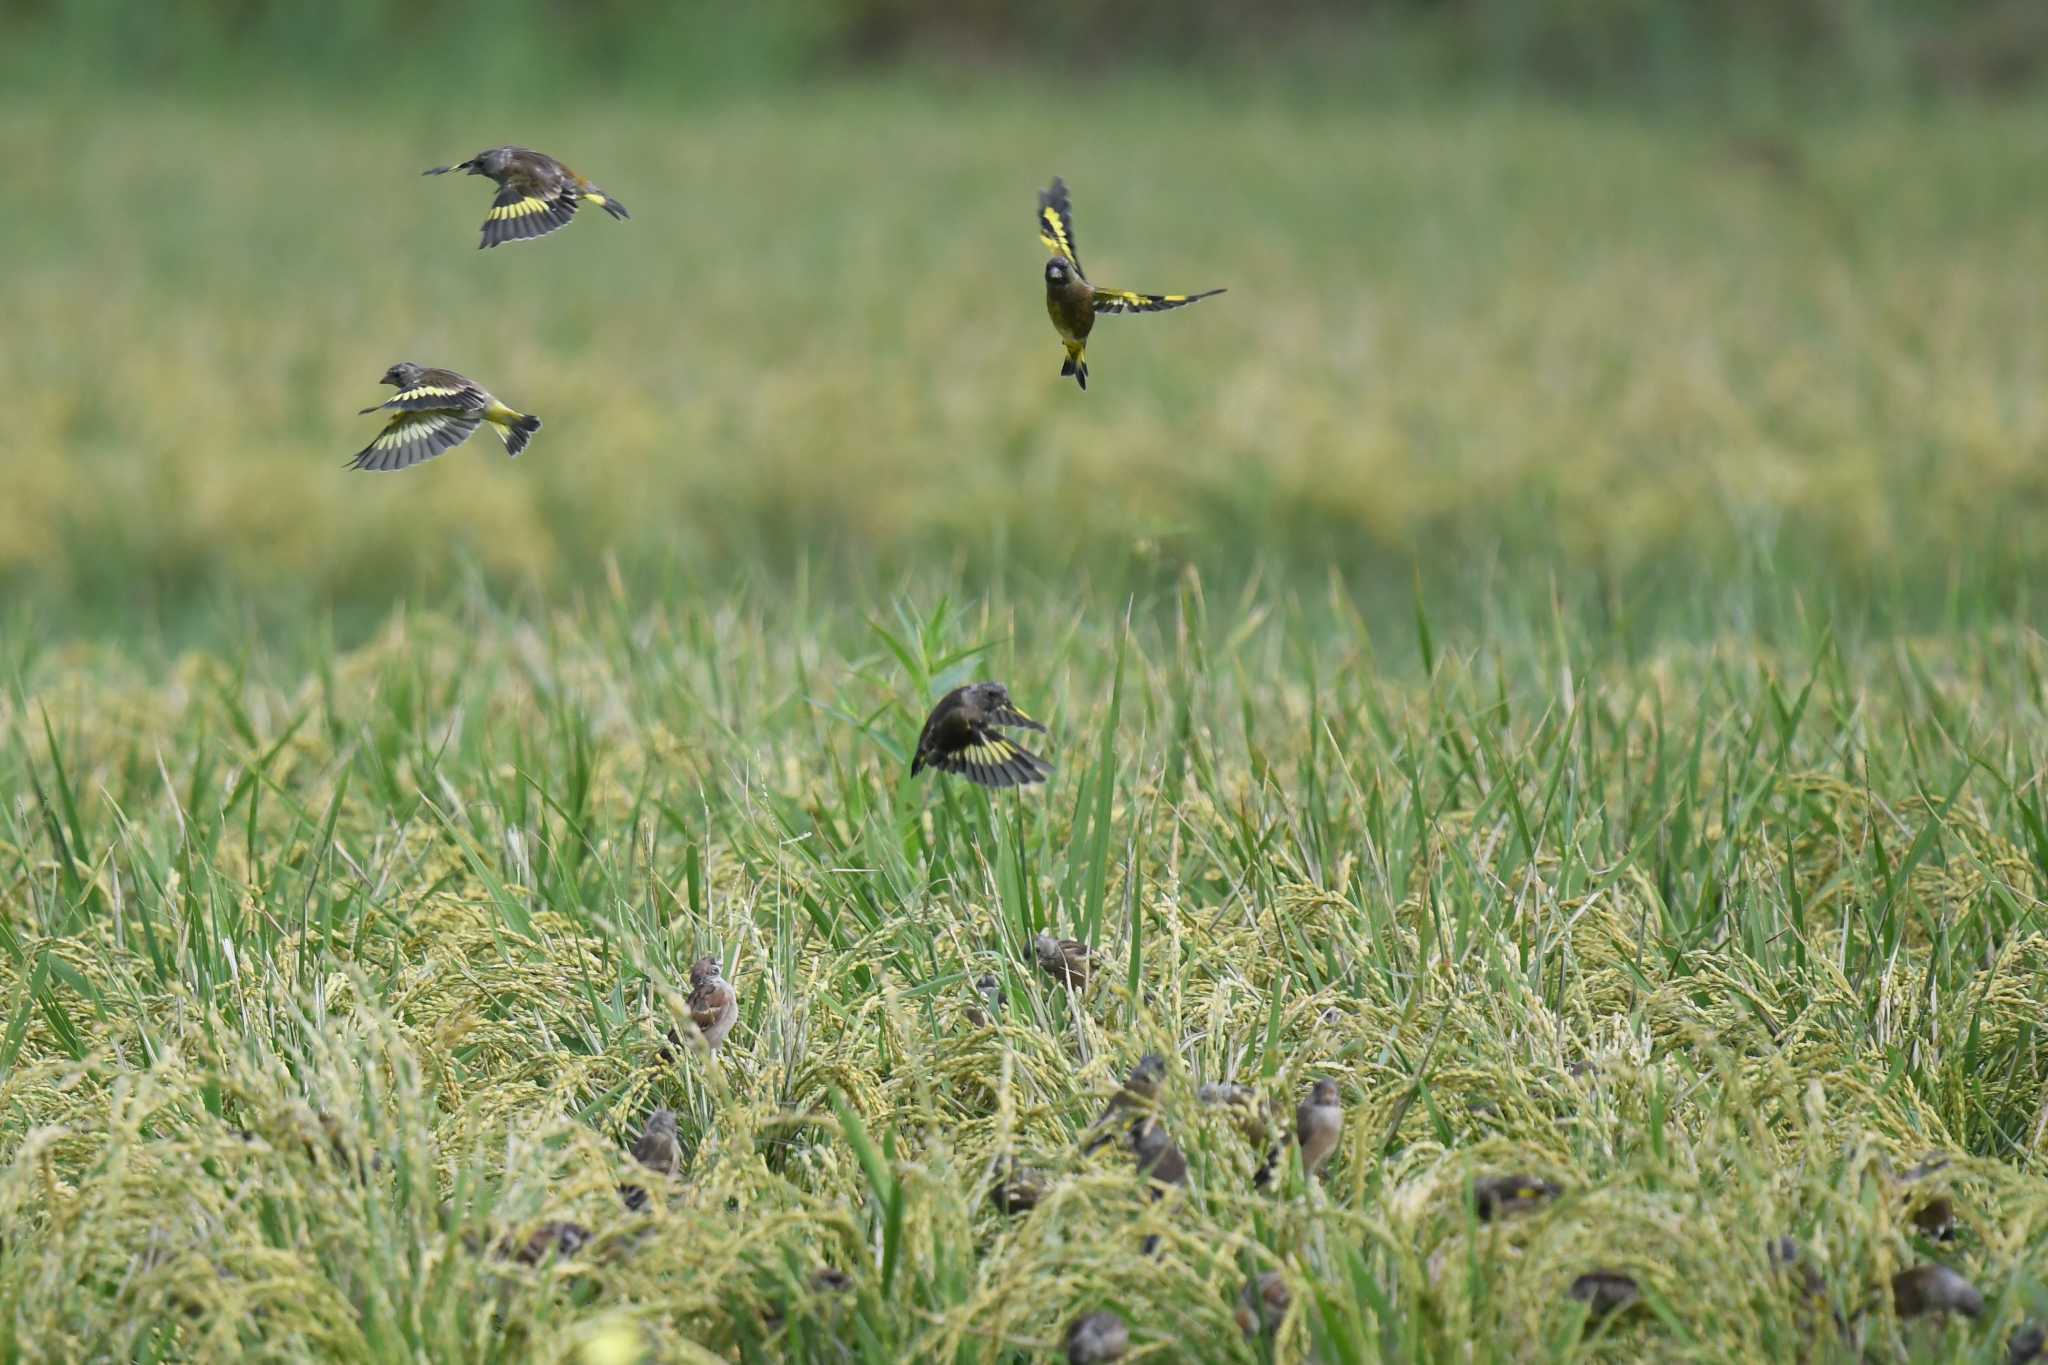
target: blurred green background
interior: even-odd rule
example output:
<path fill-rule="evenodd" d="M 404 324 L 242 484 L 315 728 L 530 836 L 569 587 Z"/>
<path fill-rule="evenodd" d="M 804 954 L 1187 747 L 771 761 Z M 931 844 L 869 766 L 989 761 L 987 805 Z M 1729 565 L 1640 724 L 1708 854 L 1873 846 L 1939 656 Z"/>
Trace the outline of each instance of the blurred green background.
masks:
<path fill-rule="evenodd" d="M 0 228 L 0 381 L 8 395 L 0 576 L 12 603 L 83 632 L 331 610 L 364 620 L 467 578 L 545 597 L 593 583 L 805 577 L 863 592 L 908 573 L 982 589 L 1008 575 L 1056 591 L 1080 576 L 1109 592 L 1166 581 L 1184 565 L 1319 580 L 1334 567 L 1370 597 L 1427 581 L 1440 611 L 1564 589 L 1623 619 L 1780 586 L 1909 615 L 1957 598 L 2025 611 L 2048 475 L 2042 278 L 2048 278 L 2048 5 L 1807 0 L 1221 4 L 771 0 L 755 5 L 7 1 L 0 9 L 0 139 L 25 194 Z M 398 358 L 458 367 L 548 423 L 515 466 L 482 441 L 397 478 L 342 473 L 374 428 L 375 377 Z M 1154 290 L 1231 289 L 1199 310 L 1105 322 L 1087 395 L 1057 381 L 1059 348 L 1042 314 L 1031 196 L 1056 172 L 1072 184 L 1085 261 L 1103 282 Z M 635 214 L 484 254 L 473 248 L 488 186 L 417 173 L 505 140 L 554 151 L 618 195 Z"/>

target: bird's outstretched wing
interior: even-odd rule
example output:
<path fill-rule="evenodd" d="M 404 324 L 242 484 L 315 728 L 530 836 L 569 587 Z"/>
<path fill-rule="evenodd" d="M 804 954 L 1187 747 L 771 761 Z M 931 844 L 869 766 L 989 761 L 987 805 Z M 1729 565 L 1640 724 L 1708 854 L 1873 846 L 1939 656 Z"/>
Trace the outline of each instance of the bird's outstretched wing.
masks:
<path fill-rule="evenodd" d="M 1131 312 L 1156 312 L 1172 310 L 1226 292 L 1223 288 L 1191 294 L 1150 294 L 1095 287 L 1093 293 L 1093 307 L 1097 315 Z"/>
<path fill-rule="evenodd" d="M 560 190 L 551 197 L 545 197 L 531 190 L 508 184 L 499 191 L 483 224 L 481 246 L 487 248 L 511 241 L 538 237 L 559 229 L 574 217 L 579 196 L 571 189 Z"/>
<path fill-rule="evenodd" d="M 1062 179 L 1056 177 L 1049 188 L 1040 192 L 1038 198 L 1038 224 L 1041 240 L 1049 252 L 1072 262 L 1076 271 L 1086 278 L 1076 251 L 1072 213 L 1067 189 Z"/>
<path fill-rule="evenodd" d="M 395 413 L 380 435 L 349 462 L 348 468 L 380 472 L 401 470 L 434 458 L 461 443 L 474 433 L 482 418 L 477 412 L 442 409 L 430 411 L 400 411 Z"/>
<path fill-rule="evenodd" d="M 1004 788 L 1041 782 L 1050 774 L 1050 765 L 1006 738 L 989 730 L 977 728 L 967 743 L 957 748 L 926 754 L 926 764 L 941 771 L 958 775 L 989 788 Z"/>
<path fill-rule="evenodd" d="M 476 409 L 484 407 L 484 395 L 472 385 L 436 380 L 424 380 L 410 388 L 399 392 L 383 403 L 361 410 L 359 415 L 384 410 L 407 412 Z"/>
<path fill-rule="evenodd" d="M 1025 729 L 1040 733 L 1047 733 L 1047 726 L 1023 714 L 1013 703 L 1005 703 L 997 708 L 991 715 L 991 720 L 998 725 Z"/>

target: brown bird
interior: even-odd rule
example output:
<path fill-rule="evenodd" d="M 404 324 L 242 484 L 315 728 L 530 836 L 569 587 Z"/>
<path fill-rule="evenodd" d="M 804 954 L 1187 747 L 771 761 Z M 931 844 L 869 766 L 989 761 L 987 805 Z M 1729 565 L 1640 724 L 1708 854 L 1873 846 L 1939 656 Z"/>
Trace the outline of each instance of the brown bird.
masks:
<path fill-rule="evenodd" d="M 454 170 L 489 177 L 500 187 L 483 225 L 480 249 L 546 235 L 566 225 L 573 218 L 581 201 L 595 204 L 617 220 L 630 217 L 623 205 L 585 178 L 551 156 L 518 146 L 501 146 L 485 150 L 465 162 L 426 170 L 423 175 L 442 175 Z"/>
<path fill-rule="evenodd" d="M 1919 1205 L 1909 1216 L 1913 1226 L 1924 1236 L 1933 1241 L 1946 1242 L 1954 1240 L 1957 1234 L 1957 1221 L 1952 1200 L 1947 1196 L 1938 1196 Z"/>
<path fill-rule="evenodd" d="M 1497 1218 L 1534 1210 L 1561 1193 L 1560 1186 L 1530 1176 L 1511 1174 L 1478 1178 L 1473 1183 L 1473 1198 L 1478 1219 L 1482 1222 L 1490 1222 Z"/>
<path fill-rule="evenodd" d="M 1124 1320 L 1114 1312 L 1099 1311 L 1085 1316 L 1071 1324 L 1065 1339 L 1065 1350 L 1069 1365 L 1094 1365 L 1120 1359 L 1129 1349 L 1129 1332 Z"/>
<path fill-rule="evenodd" d="M 1188 1172 L 1187 1162 L 1184 1155 L 1162 1122 L 1157 1117 L 1145 1116 L 1137 1120 L 1130 1129 L 1127 1142 L 1135 1158 L 1138 1173 L 1153 1182 L 1153 1198 L 1163 1197 L 1167 1186 L 1185 1186 Z"/>
<path fill-rule="evenodd" d="M 977 1028 L 990 1026 L 993 1014 L 1000 1011 L 1006 999 L 1000 978 L 991 973 L 981 975 L 975 982 L 976 991 L 986 1004 L 986 1011 L 980 1005 L 969 1005 L 964 1014 L 970 1024 Z"/>
<path fill-rule="evenodd" d="M 380 381 L 399 390 L 386 402 L 362 410 L 359 416 L 382 411 L 392 413 L 382 432 L 344 467 L 382 473 L 402 470 L 434 458 L 467 440 L 483 422 L 490 422 L 499 433 L 508 457 L 517 458 L 542 425 L 540 418 L 511 409 L 473 381 L 453 371 L 400 361 L 389 368 Z"/>
<path fill-rule="evenodd" d="M 1069 990 L 1082 990 L 1088 985 L 1095 959 L 1087 945 L 1072 939 L 1055 939 L 1050 933 L 1041 931 L 1034 940 L 1034 951 L 1039 968 Z"/>
<path fill-rule="evenodd" d="M 498 1251 L 501 1256 L 508 1256 L 523 1265 L 536 1265 L 552 1253 L 563 1260 L 572 1257 L 591 1241 L 591 1233 L 587 1228 L 573 1222 L 554 1220 L 542 1223 L 524 1243 L 518 1243 L 509 1236 L 499 1244 Z"/>
<path fill-rule="evenodd" d="M 1255 1337 L 1262 1331 L 1270 1334 L 1277 1332 L 1291 1305 L 1291 1292 L 1282 1273 L 1276 1270 L 1262 1273 L 1246 1283 L 1241 1292 L 1235 1318 L 1245 1337 Z"/>
<path fill-rule="evenodd" d="M 1119 1116 L 1129 1111 L 1149 1109 L 1156 1100 L 1165 1075 L 1165 1062 L 1159 1054 L 1147 1052 L 1130 1072 L 1123 1084 L 1085 1134 L 1082 1149 L 1084 1154 L 1093 1152 L 1112 1138 L 1111 1126 Z"/>
<path fill-rule="evenodd" d="M 2039 1323 L 2030 1321 L 2022 1324 L 2009 1339 L 2006 1360 L 2008 1365 L 2030 1365 L 2048 1355 L 2048 1330 Z"/>
<path fill-rule="evenodd" d="M 707 956 L 696 962 L 691 969 L 692 990 L 687 1001 L 692 1019 L 709 1049 L 715 1051 L 725 1039 L 737 1018 L 737 998 L 735 989 L 722 975 L 722 965 L 717 957 Z"/>
<path fill-rule="evenodd" d="M 1640 1299 L 1640 1289 L 1630 1276 L 1611 1270 L 1596 1270 L 1582 1275 L 1573 1281 L 1567 1292 L 1569 1297 L 1588 1306 L 1590 1319 L 1597 1320 L 1626 1308 Z"/>
<path fill-rule="evenodd" d="M 1335 1082 L 1326 1078 L 1317 1081 L 1297 1111 L 1295 1138 L 1300 1145 L 1304 1171 L 1312 1178 L 1334 1152 L 1341 1136 L 1343 1115 L 1340 1096 Z"/>
<path fill-rule="evenodd" d="M 1953 1270 L 1937 1263 L 1928 1263 L 1899 1272 L 1891 1281 L 1895 1310 L 1901 1319 L 1925 1314 L 1955 1312 L 1971 1319 L 1980 1316 L 1984 1307 L 1982 1295 L 1968 1280 Z"/>
<path fill-rule="evenodd" d="M 1001 726 L 1046 733 L 1046 727 L 1017 710 L 1003 683 L 984 681 L 955 688 L 940 699 L 929 715 L 918 740 L 911 770 L 913 777 L 927 767 L 964 777 L 982 786 L 997 789 L 1044 782 L 1050 774 L 1051 765 L 998 732 Z"/>
<path fill-rule="evenodd" d="M 996 1182 L 991 1191 L 991 1199 L 1002 1212 L 1012 1214 L 1027 1212 L 1036 1207 L 1050 1193 L 1051 1180 L 1045 1171 L 1018 1163 L 1014 1157 L 1005 1157 L 998 1165 Z"/>
<path fill-rule="evenodd" d="M 1146 294 L 1095 286 L 1087 279 L 1078 258 L 1068 191 L 1062 179 L 1056 177 L 1049 189 L 1039 192 L 1038 225 L 1042 241 L 1052 256 L 1044 270 L 1047 311 L 1067 350 L 1061 377 L 1073 377 L 1084 392 L 1087 386 L 1086 345 L 1097 316 L 1127 312 L 1157 312 L 1179 308 L 1226 291 L 1217 289 L 1191 294 Z"/>
<path fill-rule="evenodd" d="M 670 1109 L 658 1108 L 650 1114 L 643 1132 L 632 1147 L 632 1156 L 643 1166 L 665 1177 L 673 1177 L 681 1167 L 676 1114 Z M 650 1199 L 648 1191 L 637 1183 L 621 1183 L 619 1193 L 628 1208 L 636 1211 L 646 1206 Z"/>

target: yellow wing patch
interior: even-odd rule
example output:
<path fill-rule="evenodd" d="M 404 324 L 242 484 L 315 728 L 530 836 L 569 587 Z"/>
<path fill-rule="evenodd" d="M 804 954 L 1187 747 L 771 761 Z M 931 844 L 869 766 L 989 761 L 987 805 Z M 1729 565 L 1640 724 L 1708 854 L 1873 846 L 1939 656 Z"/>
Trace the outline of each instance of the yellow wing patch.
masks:
<path fill-rule="evenodd" d="M 1125 312 L 1151 312 L 1172 310 L 1227 291 L 1220 289 L 1193 294 L 1146 294 L 1130 291 L 1094 287 L 1092 297 L 1094 311 L 1098 314 L 1111 314 Z"/>
<path fill-rule="evenodd" d="M 971 744 L 959 751 L 959 757 L 969 762 L 990 766 L 999 766 L 1017 755 L 1016 747 L 1005 740 L 996 738 Z"/>
<path fill-rule="evenodd" d="M 532 196 L 528 196 L 510 203 L 492 206 L 487 216 L 490 220 L 516 219 L 549 212 L 551 208 L 546 201 Z"/>
<path fill-rule="evenodd" d="M 1072 262 L 1076 271 L 1086 276 L 1078 259 L 1072 214 L 1067 189 L 1062 179 L 1056 177 L 1049 188 L 1040 192 L 1038 198 L 1038 222 L 1041 240 L 1049 252 Z"/>
<path fill-rule="evenodd" d="M 458 388 L 422 385 L 394 395 L 392 402 L 408 402 L 426 398 L 445 397 L 457 397 L 462 395 L 464 391 Z"/>

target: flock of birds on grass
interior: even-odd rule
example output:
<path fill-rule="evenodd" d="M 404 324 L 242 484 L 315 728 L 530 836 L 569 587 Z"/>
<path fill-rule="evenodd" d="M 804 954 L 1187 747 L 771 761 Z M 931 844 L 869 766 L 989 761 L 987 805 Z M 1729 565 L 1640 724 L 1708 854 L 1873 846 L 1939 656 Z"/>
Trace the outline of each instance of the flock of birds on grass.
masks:
<path fill-rule="evenodd" d="M 487 421 L 498 431 L 509 457 L 518 456 L 542 424 L 455 371 L 399 362 L 380 381 L 398 390 L 387 402 L 362 411 L 391 413 L 383 431 L 349 462 L 351 468 L 383 472 L 407 469 L 457 447 Z M 938 701 L 921 729 L 911 774 L 930 768 L 994 789 L 1042 783 L 1051 765 L 1002 733 L 1006 729 L 1047 731 L 1017 707 L 1003 684 L 986 680 L 955 688 Z M 460 171 L 488 177 L 499 186 L 482 228 L 481 248 L 545 236 L 568 224 L 585 201 L 622 220 L 630 216 L 618 200 L 550 155 L 504 145 L 426 175 Z M 1093 285 L 1078 260 L 1069 195 L 1061 178 L 1039 194 L 1037 226 L 1051 257 L 1043 268 L 1047 310 L 1066 351 L 1061 375 L 1088 387 L 1087 345 L 1097 316 L 1175 309 L 1221 293 L 1147 294 Z M 1267 1188 L 1289 1148 L 1298 1153 L 1303 1177 L 1312 1182 L 1339 1145 L 1345 1116 L 1336 1083 L 1316 1079 L 1288 1127 L 1254 1088 L 1229 1082 L 1203 1084 L 1196 1099 L 1227 1111 L 1241 1134 L 1265 1155 L 1253 1183 Z M 1084 1156 L 1116 1141 L 1157 1199 L 1187 1184 L 1188 1163 L 1159 1110 L 1166 1060 L 1150 1052 L 1139 1061 L 1080 1140 Z M 1899 1318 L 1952 1313 L 1974 1318 L 1983 1313 L 1983 1297 L 1964 1277 L 1946 1266 L 1929 1262 L 1899 1272 L 1889 1285 Z M 694 963 L 687 1006 L 701 1042 L 715 1053 L 737 1020 L 738 996 L 716 957 Z M 1470 1188 L 1470 1210 L 1478 1222 L 1489 1224 L 1544 1207 L 1563 1193 L 1558 1185 L 1524 1173 L 1481 1176 Z M 1072 1320 L 1063 1337 L 1071 1365 L 1118 1360 L 1131 1348 L 1130 1326 L 1114 1311 L 1098 1310 Z M 1596 1269 L 1577 1277 L 1564 1291 L 1596 1321 L 1623 1312 L 1642 1301 L 1638 1282 L 1620 1269 Z M 1276 1334 L 1292 1303 L 1283 1274 L 1270 1270 L 1246 1283 L 1235 1316 L 1246 1337 Z M 1032 944 L 1037 967 L 1055 983 L 1073 993 L 1087 989 L 1097 962 L 1087 944 L 1041 932 Z M 991 1199 L 1004 1214 L 1026 1214 L 1051 1193 L 1050 1174 L 1005 1156 L 992 1173 Z M 581 1224 L 551 1220 L 526 1238 L 502 1242 L 499 1252 L 526 1265 L 579 1252 L 592 1236 Z M 658 1108 L 631 1149 L 639 1165 L 671 1179 L 682 1171 L 675 1112 Z M 1816 1308 L 1828 1301 L 1825 1281 L 1791 1236 L 1768 1245 L 1768 1259 Z M 1910 1216 L 1917 1231 L 1938 1242 L 1955 1237 L 1953 1203 L 1945 1195 L 1919 1203 Z M 2042 1326 L 2023 1325 L 2007 1345 L 2010 1365 L 2048 1359 Z M 1004 1000 L 999 980 L 987 974 L 975 983 L 982 1004 L 968 1007 L 968 1021 L 984 1027 Z M 853 1286 L 845 1272 L 824 1266 L 809 1281 L 814 1292 L 840 1292 Z M 618 1187 L 627 1208 L 641 1210 L 656 1196 L 630 1181 Z M 1900 1177 L 1908 1185 L 1939 1167 L 1929 1162 Z"/>
<path fill-rule="evenodd" d="M 361 411 L 391 413 L 381 433 L 349 462 L 348 467 L 375 472 L 401 471 L 432 459 L 463 443 L 486 421 L 497 430 L 510 457 L 518 456 L 541 426 L 540 418 L 511 408 L 478 383 L 453 370 L 402 362 L 390 366 L 380 381 L 398 390 L 389 400 Z M 620 201 L 554 157 L 527 148 L 507 145 L 488 149 L 461 163 L 428 169 L 424 175 L 464 172 L 489 178 L 499 187 L 483 222 L 480 249 L 545 236 L 567 225 L 586 201 L 621 221 L 631 216 Z M 1087 344 L 1098 316 L 1168 311 L 1226 292 L 1220 288 L 1191 294 L 1151 294 L 1094 285 L 1079 263 L 1068 191 L 1058 177 L 1040 194 L 1037 223 L 1043 243 L 1052 255 L 1044 270 L 1047 311 L 1066 350 L 1061 377 L 1072 377 L 1084 392 L 1088 384 Z"/>

